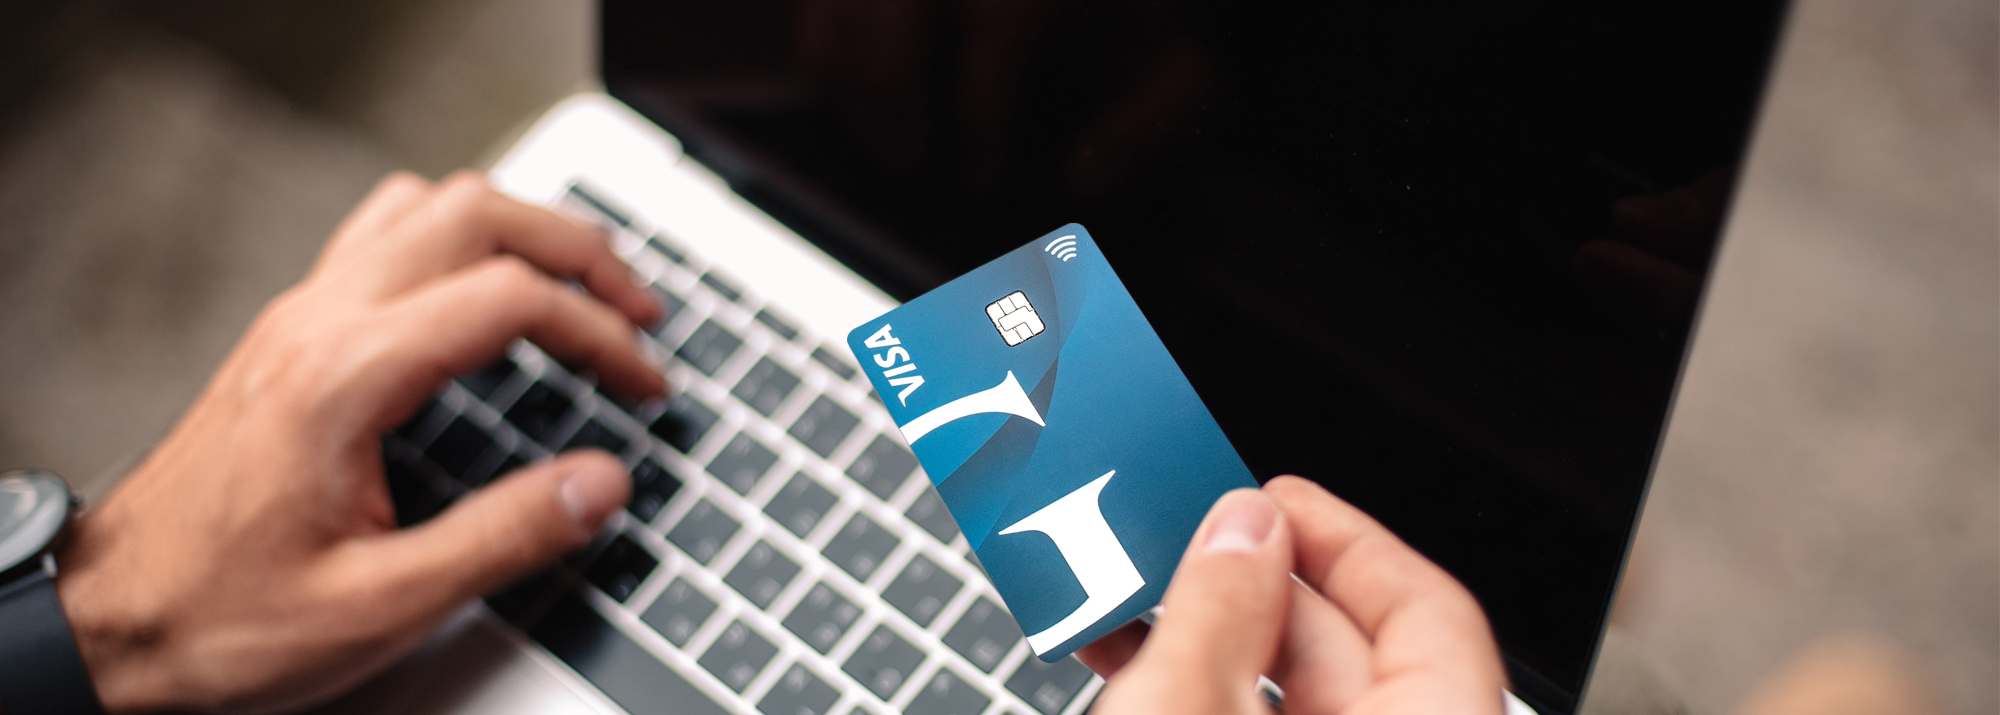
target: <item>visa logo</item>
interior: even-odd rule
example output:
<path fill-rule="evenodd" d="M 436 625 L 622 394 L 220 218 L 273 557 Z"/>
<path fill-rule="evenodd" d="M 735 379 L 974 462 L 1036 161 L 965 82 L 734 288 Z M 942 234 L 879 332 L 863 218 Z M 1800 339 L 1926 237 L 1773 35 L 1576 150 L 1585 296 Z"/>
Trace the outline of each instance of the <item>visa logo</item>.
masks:
<path fill-rule="evenodd" d="M 901 346 L 901 341 L 891 334 L 892 326 L 885 323 L 878 331 L 864 341 L 865 347 L 885 351 L 871 356 L 878 367 L 883 368 L 882 375 L 891 386 L 899 386 L 903 388 L 897 395 L 900 403 L 906 405 L 909 397 L 924 384 L 924 378 L 914 373 L 916 366 L 908 350 Z"/>

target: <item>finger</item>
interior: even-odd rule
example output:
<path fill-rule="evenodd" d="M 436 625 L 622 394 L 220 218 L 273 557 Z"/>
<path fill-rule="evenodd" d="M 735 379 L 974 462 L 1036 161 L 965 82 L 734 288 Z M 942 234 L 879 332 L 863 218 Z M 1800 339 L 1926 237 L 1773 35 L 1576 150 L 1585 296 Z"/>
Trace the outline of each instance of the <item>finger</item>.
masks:
<path fill-rule="evenodd" d="M 544 208 L 523 204 L 492 189 L 479 174 L 465 172 L 448 179 L 422 207 L 401 220 L 384 240 L 378 265 L 365 279 L 378 294 L 396 294 L 499 252 L 516 254 L 555 277 L 576 280 L 638 325 L 649 325 L 658 319 L 659 307 L 643 288 L 633 282 L 628 266 L 613 253 L 604 233 Z"/>
<path fill-rule="evenodd" d="M 1076 651 L 1079 660 L 1098 675 L 1108 678 L 1113 676 L 1127 664 L 1143 644 L 1151 626 L 1143 621 L 1136 620 L 1124 625 Z"/>
<path fill-rule="evenodd" d="M 1382 697 L 1379 693 L 1406 692 L 1426 702 L 1470 712 L 1490 712 L 1499 706 L 1495 693 L 1505 682 L 1489 627 L 1476 602 L 1463 587 L 1373 519 L 1309 481 L 1294 477 L 1279 477 L 1263 487 L 1292 526 L 1298 575 L 1349 616 L 1373 645 L 1372 668 L 1378 682 L 1366 698 Z"/>
<path fill-rule="evenodd" d="M 664 394 L 665 380 L 642 356 L 635 329 L 623 318 L 593 298 L 570 289 L 512 257 L 494 256 L 429 286 L 392 306 L 379 327 L 366 333 L 368 357 L 358 368 L 352 382 L 357 393 L 382 406 L 369 427 L 385 431 L 452 376 L 469 372 L 500 357 L 513 340 L 524 337 L 557 358 L 592 371 L 608 389 L 636 399 Z"/>
<path fill-rule="evenodd" d="M 1370 644 L 1350 618 L 1309 586 L 1294 580 L 1290 616 L 1287 620 L 1284 642 L 1278 661 L 1269 675 L 1283 689 L 1288 710 L 1307 713 L 1343 713 L 1366 692 L 1373 680 Z"/>
<path fill-rule="evenodd" d="M 1269 669 L 1276 657 L 1291 595 L 1289 530 L 1272 502 L 1259 491 L 1244 489 L 1231 492 L 1217 502 L 1194 538 L 1164 596 L 1161 611 L 1143 645 L 1114 681 L 1121 708 L 1133 712 L 1254 712 L 1262 706 L 1254 685 L 1259 674 Z"/>
<path fill-rule="evenodd" d="M 611 513 L 623 505 L 631 493 L 630 477 L 619 460 L 599 450 L 583 450 L 520 469 L 471 494 L 436 517 L 420 525 L 361 542 L 356 558 L 373 559 L 369 586 L 406 598 L 400 616 L 420 619 L 447 612 L 466 601 L 513 583 L 587 543 Z"/>
<path fill-rule="evenodd" d="M 413 173 L 399 171 L 388 174 L 380 180 L 334 231 L 314 268 L 315 273 L 322 270 L 323 266 L 345 260 L 366 244 L 386 233 L 430 197 L 434 188 L 430 182 Z"/>

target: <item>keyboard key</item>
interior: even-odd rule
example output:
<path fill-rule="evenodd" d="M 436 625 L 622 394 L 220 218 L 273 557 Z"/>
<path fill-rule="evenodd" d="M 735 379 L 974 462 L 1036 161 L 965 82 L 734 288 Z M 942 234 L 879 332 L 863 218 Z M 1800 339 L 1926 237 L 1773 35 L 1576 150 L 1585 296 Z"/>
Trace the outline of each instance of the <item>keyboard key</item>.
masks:
<path fill-rule="evenodd" d="M 746 494 L 754 488 L 759 479 L 777 460 L 777 455 L 747 434 L 739 432 L 708 464 L 708 471 L 740 494 Z"/>
<path fill-rule="evenodd" d="M 924 659 L 922 652 L 885 625 L 878 625 L 842 666 L 844 671 L 884 701 L 889 700 Z"/>
<path fill-rule="evenodd" d="M 543 608 L 559 597 L 572 591 L 578 582 L 572 572 L 558 565 L 544 569 L 483 598 L 487 606 L 504 620 L 519 627 L 528 625 L 532 617 L 541 615 Z"/>
<path fill-rule="evenodd" d="M 816 347 L 811 354 L 811 357 L 843 380 L 853 380 L 859 373 L 851 364 L 824 347 Z"/>
<path fill-rule="evenodd" d="M 647 244 L 654 250 L 658 252 L 675 264 L 683 264 L 686 260 L 686 253 L 678 248 L 662 234 L 656 234 L 647 240 Z"/>
<path fill-rule="evenodd" d="M 559 451 L 565 451 L 588 447 L 595 447 L 616 455 L 621 455 L 629 443 L 627 438 L 593 418 L 585 421 Z"/>
<path fill-rule="evenodd" d="M 626 601 L 658 564 L 659 560 L 625 534 L 619 534 L 605 547 L 584 571 L 584 579 L 618 602 Z"/>
<path fill-rule="evenodd" d="M 662 413 L 649 427 L 649 431 L 662 441 L 684 454 L 689 453 L 719 418 L 717 412 L 699 401 L 683 394 L 675 397 L 666 404 Z"/>
<path fill-rule="evenodd" d="M 454 418 L 440 433 L 425 451 L 425 455 L 454 479 L 471 488 L 483 483 L 485 475 L 474 471 L 484 463 L 488 454 L 496 448 L 495 441 L 485 430 L 461 415 Z"/>
<path fill-rule="evenodd" d="M 953 517 L 937 492 L 934 488 L 925 488 L 918 496 L 911 506 L 905 513 L 906 517 L 945 544 L 950 544 L 959 534 L 959 529 Z"/>
<path fill-rule="evenodd" d="M 803 472 L 798 472 L 766 505 L 765 512 L 795 535 L 803 538 L 818 524 L 820 519 L 837 503 L 837 496 Z"/>
<path fill-rule="evenodd" d="M 1008 612 L 988 597 L 982 596 L 976 599 L 942 639 L 944 643 L 984 672 L 992 673 L 1004 657 L 1023 636 L 1018 625 Z"/>
<path fill-rule="evenodd" d="M 649 625 L 675 646 L 684 647 L 692 636 L 716 610 L 717 603 L 684 578 L 676 578 L 641 616 L 642 621 Z"/>
<path fill-rule="evenodd" d="M 881 499 L 888 500 L 917 466 L 917 460 L 904 446 L 883 435 L 877 435 L 871 443 L 852 463 L 846 473 Z"/>
<path fill-rule="evenodd" d="M 828 653 L 860 614 L 860 609 L 825 582 L 820 582 L 814 586 L 784 620 L 783 625 L 821 654 Z"/>
<path fill-rule="evenodd" d="M 547 383 L 538 381 L 528 387 L 505 413 L 505 418 L 524 434 L 540 443 L 547 445 L 554 439 L 556 430 L 573 407 L 572 399 Z"/>
<path fill-rule="evenodd" d="M 502 477 L 528 464 L 523 458 L 516 454 L 510 453 L 506 453 L 502 458 L 500 462 L 493 472 L 494 478 Z"/>
<path fill-rule="evenodd" d="M 742 558 L 723 580 L 761 609 L 767 609 L 771 603 L 799 572 L 800 567 L 765 541 L 759 540 Z"/>
<path fill-rule="evenodd" d="M 734 387 L 732 394 L 764 416 L 770 416 L 800 383 L 800 378 L 767 357 L 759 360 Z"/>
<path fill-rule="evenodd" d="M 697 662 L 734 691 L 741 693 L 777 653 L 777 647 L 749 627 L 740 619 L 728 626 Z"/>
<path fill-rule="evenodd" d="M 927 627 L 963 585 L 963 581 L 940 567 L 926 556 L 918 553 L 883 592 L 883 599 L 903 612 L 920 626 Z"/>
<path fill-rule="evenodd" d="M 651 458 L 645 458 L 632 468 L 631 474 L 633 485 L 632 495 L 626 506 L 627 511 L 644 522 L 650 522 L 658 512 L 679 490 L 683 484 L 681 480 Z"/>
<path fill-rule="evenodd" d="M 383 465 L 397 525 L 406 527 L 425 521 L 439 513 L 449 504 L 449 498 L 436 490 L 429 481 L 401 460 L 389 460 Z"/>
<path fill-rule="evenodd" d="M 428 423 L 434 415 L 441 413 L 442 407 L 435 396 L 426 400 L 413 414 L 410 418 L 394 430 L 396 434 L 413 447 L 421 448 L 425 445 L 421 438 L 427 437 Z"/>
<path fill-rule="evenodd" d="M 698 503 L 666 534 L 666 538 L 701 564 L 707 565 L 740 527 L 736 520 L 704 498 Z"/>
<path fill-rule="evenodd" d="M 1045 663 L 1037 657 L 1030 656 L 1006 682 L 1005 687 L 1044 715 L 1056 715 L 1066 707 L 1093 677 L 1093 673 L 1074 657 L 1066 657 L 1054 663 Z"/>
<path fill-rule="evenodd" d="M 826 715 L 839 699 L 839 692 L 800 664 L 794 663 L 757 705 L 759 711 L 768 715 Z"/>
<path fill-rule="evenodd" d="M 940 667 L 904 710 L 905 715 L 979 715 L 992 700 L 948 669 Z"/>
<path fill-rule="evenodd" d="M 531 632 L 532 637 L 631 715 L 725 715 L 728 711 L 612 626 L 586 604 L 574 596 L 566 596 L 557 602 Z"/>
<path fill-rule="evenodd" d="M 859 421 L 857 417 L 823 394 L 815 400 L 790 428 L 789 434 L 822 457 L 828 456 L 855 427 Z"/>
<path fill-rule="evenodd" d="M 658 338 L 666 326 L 679 316 L 686 306 L 686 301 L 674 293 L 654 285 L 649 287 L 649 291 L 657 304 L 661 306 L 661 318 L 649 328 L 648 332 Z"/>
<path fill-rule="evenodd" d="M 794 340 L 799 334 L 797 329 L 778 317 L 767 309 L 760 311 L 754 316 L 755 320 L 764 325 L 785 340 L 790 341 Z"/>
<path fill-rule="evenodd" d="M 730 282 L 711 271 L 702 275 L 699 280 L 725 299 L 731 302 L 737 302 L 741 297 L 741 292 Z"/>
<path fill-rule="evenodd" d="M 471 374 L 459 376 L 457 380 L 462 386 L 482 400 L 489 400 L 508 379 L 518 372 L 518 366 L 509 358 L 503 358 Z"/>
<path fill-rule="evenodd" d="M 857 512 L 824 549 L 824 555 L 860 581 L 866 581 L 878 567 L 900 543 L 900 539 L 863 514 Z"/>
<path fill-rule="evenodd" d="M 582 206 L 597 214 L 610 223 L 618 227 L 629 227 L 631 221 L 620 211 L 612 208 L 610 204 L 591 191 L 586 189 L 581 184 L 572 184 L 567 191 L 566 198 L 582 204 Z"/>
<path fill-rule="evenodd" d="M 735 352 L 742 344 L 741 339 L 711 319 L 696 329 L 675 354 L 705 375 L 712 376 Z"/>

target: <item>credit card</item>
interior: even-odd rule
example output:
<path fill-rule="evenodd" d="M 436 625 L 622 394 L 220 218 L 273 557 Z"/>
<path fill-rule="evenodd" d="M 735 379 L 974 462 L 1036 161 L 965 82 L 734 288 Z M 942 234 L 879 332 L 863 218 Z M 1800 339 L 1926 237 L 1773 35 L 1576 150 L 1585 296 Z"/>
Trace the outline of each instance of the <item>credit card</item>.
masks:
<path fill-rule="evenodd" d="M 851 331 L 847 342 L 1037 655 L 1051 663 L 1157 605 L 1194 532 L 1212 504 L 1226 491 L 1257 484 L 1088 233 L 1071 223 Z"/>

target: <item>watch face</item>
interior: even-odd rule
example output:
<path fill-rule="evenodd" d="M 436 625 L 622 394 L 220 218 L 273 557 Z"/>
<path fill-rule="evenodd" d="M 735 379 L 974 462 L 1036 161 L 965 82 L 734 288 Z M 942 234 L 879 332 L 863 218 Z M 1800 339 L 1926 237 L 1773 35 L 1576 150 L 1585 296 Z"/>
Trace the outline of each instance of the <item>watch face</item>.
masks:
<path fill-rule="evenodd" d="M 70 507 L 68 490 L 62 481 L 51 473 L 35 471 L 18 471 L 0 474 L 0 572 L 9 569 L 35 556 L 56 536 L 64 524 Z"/>

